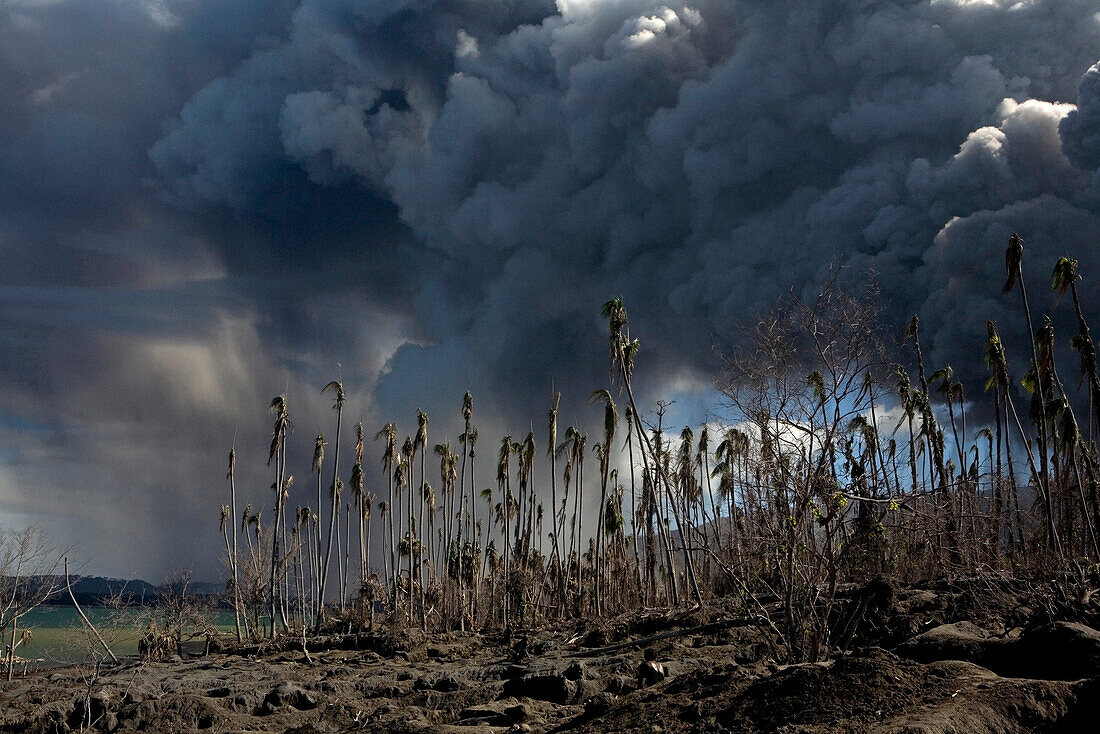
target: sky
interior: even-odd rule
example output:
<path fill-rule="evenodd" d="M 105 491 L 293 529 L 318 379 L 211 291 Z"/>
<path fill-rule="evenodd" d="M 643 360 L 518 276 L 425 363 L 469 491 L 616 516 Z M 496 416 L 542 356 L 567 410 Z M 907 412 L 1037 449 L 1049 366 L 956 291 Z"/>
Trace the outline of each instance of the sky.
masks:
<path fill-rule="evenodd" d="M 218 576 L 218 506 L 227 501 L 226 454 L 237 446 L 240 502 L 269 507 L 270 399 L 286 392 L 293 422 L 290 466 L 306 504 L 313 436 L 336 428 L 324 384 L 338 377 L 348 391 L 347 422 L 362 419 L 371 435 L 390 419 L 411 434 L 417 407 L 430 414 L 429 441 L 456 441 L 463 392 L 471 390 L 484 441 L 542 430 L 552 388 L 563 391 L 562 421 L 598 429 L 602 413 L 584 398 L 607 383 L 606 331 L 598 306 L 621 294 L 642 347 L 636 376 L 642 401 L 677 400 L 673 421 L 699 424 L 719 410 L 713 383 L 721 351 L 737 344 L 742 328 L 786 293 L 811 297 L 830 270 L 876 273 L 890 324 L 920 313 L 928 361 L 977 380 L 986 318 L 1017 325 L 1019 302 L 1000 294 L 1006 238 L 1020 232 L 1035 309 L 1051 313 L 1064 334 L 1068 308 L 1045 287 L 1057 257 L 1079 258 L 1085 303 L 1100 297 L 1100 9 L 1094 0 L 701 0 L 686 4 L 619 0 L 6 0 L 0 3 L 0 526 L 42 525 L 94 573 L 158 580 L 166 570 L 190 564 L 202 579 Z"/>

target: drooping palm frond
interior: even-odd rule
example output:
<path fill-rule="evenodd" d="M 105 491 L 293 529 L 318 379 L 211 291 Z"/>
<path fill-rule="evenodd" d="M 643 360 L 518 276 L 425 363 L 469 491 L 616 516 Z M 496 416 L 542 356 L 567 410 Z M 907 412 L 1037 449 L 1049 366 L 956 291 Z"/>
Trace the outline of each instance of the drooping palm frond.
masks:
<path fill-rule="evenodd" d="M 1052 273 L 1051 288 L 1063 296 L 1070 288 L 1074 282 L 1080 278 L 1078 271 L 1078 260 L 1062 257 L 1057 262 Z"/>
<path fill-rule="evenodd" d="M 322 394 L 331 390 L 334 391 L 335 395 L 333 410 L 341 410 L 345 402 L 346 398 L 345 392 L 341 382 L 334 380 L 323 387 L 321 391 Z"/>
<path fill-rule="evenodd" d="M 362 498 L 364 487 L 364 475 L 361 463 L 356 462 L 353 466 L 349 482 L 355 497 Z"/>
<path fill-rule="evenodd" d="M 919 330 L 919 319 L 917 315 L 914 315 L 909 322 L 903 332 L 903 341 L 908 341 L 918 336 Z"/>
<path fill-rule="evenodd" d="M 1007 360 L 1004 348 L 994 323 L 991 319 L 987 324 L 987 340 L 985 352 L 985 361 L 992 374 L 985 384 L 986 392 L 994 386 L 1003 387 L 1007 385 L 1009 381 L 1007 369 Z"/>
<path fill-rule="evenodd" d="M 311 467 L 311 471 L 318 475 L 322 470 L 324 458 L 324 449 L 326 444 L 323 432 L 317 436 L 315 440 L 315 447 Z"/>
<path fill-rule="evenodd" d="M 593 390 L 588 399 L 590 403 L 597 403 L 603 401 L 605 405 L 604 422 L 604 446 L 609 449 L 615 433 L 618 423 L 618 413 L 611 392 L 606 389 Z"/>
<path fill-rule="evenodd" d="M 417 412 L 417 429 L 413 443 L 412 452 L 411 456 L 415 457 L 418 450 L 422 448 L 426 450 L 427 446 L 427 428 L 429 420 L 428 415 L 418 407 Z"/>

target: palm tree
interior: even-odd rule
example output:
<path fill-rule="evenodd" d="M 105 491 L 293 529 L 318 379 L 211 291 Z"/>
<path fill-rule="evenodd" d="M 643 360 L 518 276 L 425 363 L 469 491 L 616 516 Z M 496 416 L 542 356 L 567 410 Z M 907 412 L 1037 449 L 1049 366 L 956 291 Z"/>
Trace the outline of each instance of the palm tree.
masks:
<path fill-rule="evenodd" d="M 672 483 L 663 464 L 659 459 L 659 453 L 650 442 L 640 424 L 640 420 L 631 382 L 633 367 L 633 359 L 639 349 L 637 340 L 631 341 L 624 330 L 628 323 L 627 314 L 621 298 L 613 298 L 602 305 L 601 314 L 608 319 L 609 327 L 610 354 L 613 371 L 617 366 L 620 378 L 627 391 L 629 400 L 635 420 L 638 424 L 639 434 L 649 454 L 653 457 L 656 470 L 661 473 L 666 485 L 670 487 Z M 674 501 L 671 505 L 678 526 L 681 530 L 680 539 L 683 552 L 685 568 L 698 606 L 703 606 L 703 601 L 695 570 L 694 561 L 688 549 L 682 523 Z"/>
<path fill-rule="evenodd" d="M 715 459 L 718 463 L 711 474 L 719 477 L 719 492 L 726 501 L 729 518 L 728 524 L 730 537 L 730 557 L 735 559 L 737 567 L 741 567 L 741 552 L 740 543 L 742 534 L 739 530 L 737 519 L 736 481 L 738 468 L 742 457 L 747 450 L 748 436 L 735 427 L 725 431 L 722 441 L 716 446 Z"/>
<path fill-rule="evenodd" d="M 516 453 L 519 458 L 518 476 L 520 488 L 520 506 L 519 521 L 517 525 L 517 536 L 522 533 L 520 548 L 521 562 L 525 569 L 530 557 L 532 535 L 534 531 L 533 525 L 534 511 L 536 503 L 534 492 L 533 472 L 536 453 L 536 446 L 533 431 L 529 431 L 522 442 L 517 445 Z"/>
<path fill-rule="evenodd" d="M 332 381 L 321 389 L 322 394 L 331 390 L 335 393 L 333 408 L 337 414 L 337 429 L 334 453 L 332 486 L 330 490 L 331 494 L 331 512 L 328 536 L 328 541 L 319 589 L 319 612 L 316 622 L 318 630 L 323 620 L 324 612 L 324 600 L 331 557 L 333 536 L 336 532 L 336 524 L 339 508 L 339 485 L 340 481 L 338 477 L 340 443 L 342 423 L 342 410 L 345 403 L 345 391 L 340 381 Z"/>
<path fill-rule="evenodd" d="M 920 394 L 917 398 L 922 417 L 922 432 L 926 437 L 931 448 L 932 462 L 937 478 L 935 482 L 935 490 L 947 510 L 947 528 L 948 546 L 951 562 L 960 561 L 958 547 L 959 533 L 954 514 L 951 510 L 951 499 L 949 493 L 950 478 L 948 476 L 944 453 L 943 435 L 939 428 L 931 406 L 929 380 L 926 376 L 919 336 L 919 318 L 914 314 L 905 332 L 904 339 L 913 341 L 918 367 L 918 374 L 921 386 Z"/>
<path fill-rule="evenodd" d="M 631 509 L 631 523 L 632 545 L 634 560 L 635 581 L 640 592 L 642 588 L 641 565 L 639 557 L 637 528 L 638 520 L 638 515 L 634 460 L 633 453 L 633 412 L 629 403 L 624 410 L 624 415 L 626 427 L 626 436 L 625 443 L 628 453 L 628 460 L 630 473 Z"/>
<path fill-rule="evenodd" d="M 694 476 L 692 457 L 694 436 L 689 426 L 685 426 L 681 432 L 681 443 L 677 455 L 675 481 L 675 485 L 679 490 L 678 495 L 672 498 L 674 502 L 680 500 L 680 511 L 686 525 L 678 525 L 681 535 L 686 535 L 685 541 L 690 554 L 694 556 L 693 537 L 699 535 L 698 524 L 693 516 L 693 509 L 699 503 L 701 496 L 700 487 Z"/>
<path fill-rule="evenodd" d="M 704 528 L 708 525 L 710 526 L 716 547 L 720 549 L 721 542 L 719 534 L 718 521 L 720 514 L 720 509 L 715 500 L 711 478 L 709 450 L 709 425 L 705 423 L 700 427 L 695 464 L 699 471 L 699 485 L 701 491 L 705 489 L 700 506 Z M 709 516 L 706 504 L 708 498 L 710 499 L 713 518 Z M 706 544 L 706 533 L 702 532 L 701 536 Z"/>
<path fill-rule="evenodd" d="M 463 530 L 467 531 L 466 535 L 469 536 L 469 513 L 466 509 L 466 502 L 465 482 L 467 456 L 470 451 L 469 439 L 472 427 L 472 420 L 473 402 L 471 393 L 467 390 L 463 397 L 461 412 L 464 423 L 463 433 L 460 439 L 463 448 L 461 466 L 459 486 L 460 504 L 460 511 L 467 511 L 466 520 L 467 524 L 465 528 L 462 522 L 459 523 L 459 542 L 461 546 Z M 460 605 L 462 609 L 460 616 L 460 630 L 465 632 L 466 608 L 466 591 L 464 574 L 460 574 Z M 473 483 L 471 479 L 471 510 L 473 502 Z"/>
<path fill-rule="evenodd" d="M 222 505 L 220 509 L 220 531 L 223 536 L 226 547 L 229 562 L 233 576 L 232 582 L 233 586 L 233 600 L 235 616 L 235 626 L 238 642 L 241 642 L 240 612 L 239 599 L 240 598 L 237 580 L 235 555 L 230 538 L 230 530 L 227 525 L 232 524 L 232 534 L 235 539 L 236 531 L 236 522 L 228 523 L 231 518 L 235 521 L 235 514 L 229 505 Z M 229 476 L 232 477 L 233 459 L 234 455 L 231 450 Z"/>
<path fill-rule="evenodd" d="M 577 452 L 577 444 L 580 434 L 574 426 L 568 426 L 565 432 L 563 441 L 555 450 L 556 457 L 564 456 L 566 461 L 563 473 L 564 490 L 560 510 L 561 517 L 559 525 L 564 531 L 571 483 Z M 574 551 L 576 510 L 574 510 L 574 515 L 569 524 L 570 532 L 570 538 L 565 552 L 566 564 L 563 583 L 568 591 L 573 569 L 573 555 Z"/>
<path fill-rule="evenodd" d="M 605 389 L 592 391 L 589 397 L 589 402 L 596 403 L 603 401 L 604 405 L 604 422 L 603 443 L 597 446 L 599 450 L 599 469 L 601 484 L 601 494 L 597 522 L 597 536 L 595 567 L 594 594 L 595 607 L 597 616 L 602 616 L 601 581 L 603 570 L 604 509 L 607 501 L 607 485 L 610 468 L 612 445 L 619 418 L 615 404 L 610 391 Z"/>
<path fill-rule="evenodd" d="M 504 531 L 503 571 L 506 590 L 504 602 L 504 626 L 508 627 L 509 617 L 509 596 L 508 592 L 510 573 L 510 520 L 512 504 L 512 498 L 510 488 L 510 458 L 515 452 L 516 445 L 509 434 L 502 438 L 498 456 L 497 475 L 497 484 L 502 496 L 499 513 L 501 517 Z"/>
<path fill-rule="evenodd" d="M 997 383 L 1001 385 L 1001 395 L 1007 409 L 1005 419 L 1006 427 L 1008 423 L 1008 413 L 1012 416 L 1025 449 L 1031 476 L 1035 477 L 1042 497 L 1043 486 L 1039 481 L 1039 476 L 1029 440 L 1024 430 L 1015 407 L 1009 386 L 1007 359 L 1003 345 L 993 321 L 987 321 L 987 358 L 994 373 Z M 1009 488 L 1012 493 L 1015 512 L 1019 548 L 1024 552 L 1022 529 L 1022 515 L 1019 507 L 1010 441 L 1005 437 L 1006 454 L 1009 470 Z M 1054 530 L 1052 517 L 1047 510 L 1049 503 L 1041 502 L 1047 522 L 1048 534 Z M 1054 536 L 1057 541 L 1056 530 Z"/>
<path fill-rule="evenodd" d="M 303 568 L 303 563 L 301 550 L 305 549 L 308 553 L 309 546 L 307 541 L 303 540 L 303 535 L 308 533 L 309 526 L 312 513 L 309 507 L 297 506 L 295 513 L 295 523 L 292 530 L 292 535 L 295 541 L 293 547 L 298 550 L 295 554 L 297 562 L 295 588 L 298 615 L 304 628 L 306 621 L 305 605 L 306 601 L 306 575 Z"/>
<path fill-rule="evenodd" d="M 364 489 L 365 479 L 362 466 L 365 448 L 365 433 L 362 419 L 356 425 L 355 464 L 353 468 L 353 478 L 352 485 L 356 501 L 356 511 L 359 529 L 360 585 L 361 589 L 366 580 L 366 549 L 368 545 L 365 539 L 365 520 L 370 514 L 369 505 L 364 507 L 365 493 Z M 358 479 L 354 478 L 358 472 Z"/>
<path fill-rule="evenodd" d="M 280 529 L 283 519 L 285 484 L 285 438 L 291 424 L 289 417 L 286 396 L 281 394 L 272 400 L 269 411 L 276 416 L 268 460 L 268 467 L 274 460 L 276 465 L 276 480 L 272 487 L 275 494 L 275 528 L 272 534 L 272 547 L 268 589 L 269 601 L 269 610 L 272 622 L 272 637 L 275 633 L 276 613 L 280 607 L 276 591 L 280 549 L 279 545 Z M 284 616 L 284 626 L 289 626 Z"/>
<path fill-rule="evenodd" d="M 1080 279 L 1077 260 L 1063 257 L 1059 260 L 1054 269 L 1051 286 L 1061 295 L 1065 295 L 1067 288 L 1071 292 L 1078 324 L 1078 332 L 1071 340 L 1071 347 L 1080 354 L 1080 365 L 1081 379 L 1088 379 L 1090 399 L 1097 423 L 1100 424 L 1100 374 L 1098 370 L 1095 344 L 1091 338 L 1090 330 L 1082 312 L 1076 281 Z"/>
<path fill-rule="evenodd" d="M 395 599 L 397 581 L 396 576 L 395 537 L 393 523 L 394 492 L 393 485 L 394 473 L 399 457 L 396 441 L 397 430 L 395 424 L 391 422 L 386 424 L 375 434 L 374 439 L 386 441 L 382 457 L 382 466 L 387 477 L 388 487 L 388 499 L 383 515 L 383 520 L 389 515 L 389 545 L 390 563 L 387 569 L 392 592 Z"/>
<path fill-rule="evenodd" d="M 420 500 L 420 516 L 417 534 L 418 544 L 416 551 L 416 566 L 420 579 L 420 609 L 422 629 L 426 630 L 425 586 L 423 579 L 422 559 L 423 553 L 423 542 L 422 538 L 425 515 L 425 498 L 423 490 L 425 483 L 425 462 L 427 450 L 427 426 L 429 420 L 427 414 L 418 408 L 417 413 L 417 429 L 414 441 L 412 457 L 415 461 L 416 452 L 420 450 L 421 457 Z M 412 579 L 412 554 L 410 554 L 410 583 Z M 412 504 L 410 495 L 410 528 L 412 524 Z"/>
<path fill-rule="evenodd" d="M 583 487 L 584 474 L 583 469 L 588 437 L 586 433 L 580 433 L 575 439 L 576 457 L 576 488 L 574 510 L 574 534 L 577 540 L 576 573 L 578 588 L 578 595 L 580 595 L 582 584 L 582 579 L 581 550 L 580 545 L 582 537 L 582 529 Z"/>
<path fill-rule="evenodd" d="M 459 575 L 455 566 L 457 556 L 454 543 L 448 543 L 446 539 L 447 526 L 447 498 L 454 493 L 457 476 L 457 457 L 454 453 L 449 442 L 434 445 L 433 453 L 440 458 L 440 473 L 443 510 L 444 514 L 443 521 L 444 527 L 440 529 L 443 534 L 441 569 L 441 580 L 445 587 L 449 584 L 449 580 Z"/>
<path fill-rule="evenodd" d="M 368 549 L 371 547 L 371 529 L 372 509 L 378 498 L 372 493 L 366 493 L 360 504 L 360 519 L 361 527 L 365 526 L 366 538 L 364 547 Z M 368 598 L 364 595 L 364 590 L 367 586 L 367 580 L 370 576 L 368 558 L 364 550 L 362 578 L 360 589 L 360 602 L 367 601 L 370 605 L 369 613 L 372 627 L 374 611 L 373 595 Z"/>
<path fill-rule="evenodd" d="M 355 502 L 357 522 L 359 527 L 360 568 L 359 581 L 361 587 L 365 579 L 364 569 L 365 565 L 364 546 L 364 534 L 362 504 L 365 495 L 363 470 L 360 460 L 353 465 L 349 483 Z M 348 535 L 345 552 L 349 558 L 345 564 L 345 568 L 350 568 L 350 535 Z M 346 533 L 350 534 L 350 511 Z"/>
<path fill-rule="evenodd" d="M 232 519 L 232 544 L 229 550 L 229 557 L 232 574 L 234 611 L 235 615 L 235 629 L 238 643 L 242 642 L 241 620 L 240 616 L 241 604 L 238 567 L 238 551 L 236 518 L 237 514 L 234 470 L 235 466 L 235 448 L 231 448 L 228 461 L 227 479 L 230 485 L 231 504 L 226 509 Z M 223 518 L 223 529 L 228 518 Z"/>
<path fill-rule="evenodd" d="M 318 510 L 318 531 L 315 538 L 316 552 L 315 560 L 310 562 L 316 564 L 314 570 L 317 587 L 317 595 L 315 600 L 314 619 L 319 619 L 321 614 L 322 597 L 321 592 L 321 569 L 320 565 L 323 554 L 322 535 L 320 531 L 321 509 L 323 505 L 322 482 L 322 472 L 324 456 L 324 448 L 326 444 L 323 433 L 317 436 L 315 440 L 315 448 L 311 468 L 316 477 L 317 502 Z"/>
<path fill-rule="evenodd" d="M 908 373 L 900 365 L 895 368 L 894 374 L 897 379 L 897 391 L 904 417 L 907 422 L 908 426 L 909 462 L 912 476 L 911 493 L 916 494 L 918 481 L 915 442 L 916 444 L 916 435 L 913 423 L 916 404 Z M 899 420 L 898 426 L 893 430 L 897 431 L 901 424 Z"/>
<path fill-rule="evenodd" d="M 402 447 L 402 456 L 404 468 L 402 475 L 403 482 L 398 482 L 399 491 L 403 483 L 408 491 L 408 518 L 409 524 L 404 539 L 408 552 L 408 565 L 407 613 L 408 621 L 412 621 L 414 613 L 414 582 L 413 567 L 415 552 L 414 548 L 415 520 L 413 500 L 412 477 L 417 449 L 417 444 L 411 436 L 407 436 Z"/>
<path fill-rule="evenodd" d="M 989 436 L 991 442 L 990 451 L 990 460 L 993 465 L 992 444 L 995 437 L 996 449 L 995 466 L 991 468 L 994 474 L 993 487 L 994 516 L 993 521 L 993 535 L 995 551 L 999 554 L 1002 544 L 1000 524 L 1004 515 L 1003 483 L 1001 458 L 1002 392 L 1008 385 L 1007 365 L 1002 363 L 997 351 L 1002 348 L 991 321 L 987 323 L 988 336 L 985 353 L 985 362 L 991 373 L 984 386 L 986 392 L 992 389 L 994 393 L 994 430 L 991 435 L 988 429 L 984 429 Z M 1012 541 L 1012 519 L 1009 520 L 1008 529 L 1010 546 Z M 1006 436 L 1007 438 L 1007 416 L 1005 416 Z"/>
<path fill-rule="evenodd" d="M 383 542 L 382 554 L 383 556 L 383 571 L 387 585 L 389 587 L 389 593 L 393 594 L 393 589 L 390 574 L 390 570 L 393 566 L 392 557 L 392 542 L 387 548 L 387 543 Z M 377 506 L 382 524 L 382 528 L 383 536 L 385 536 L 390 505 L 388 501 L 380 501 Z M 392 522 L 389 526 L 392 536 Z M 389 559 L 387 559 L 387 549 L 389 550 Z M 392 474 L 389 479 L 392 481 Z"/>
<path fill-rule="evenodd" d="M 557 577 L 559 581 L 559 601 L 560 615 L 565 616 L 567 607 L 566 592 L 560 546 L 560 529 L 558 524 L 556 475 L 557 421 L 561 393 L 556 391 L 552 395 L 552 403 L 548 415 L 548 445 L 547 452 L 551 465 L 551 481 L 552 489 L 551 520 L 553 539 L 554 564 L 557 570 Z"/>
<path fill-rule="evenodd" d="M 959 440 L 954 411 L 954 398 L 957 393 L 953 369 L 949 364 L 945 367 L 932 373 L 929 377 L 929 383 L 940 382 L 940 388 L 947 402 L 949 413 L 949 417 L 952 427 L 953 435 L 959 461 L 959 467 L 963 466 L 964 461 L 962 444 Z"/>
<path fill-rule="evenodd" d="M 1052 384 L 1051 390 L 1053 411 L 1052 420 L 1055 420 L 1054 437 L 1059 439 L 1063 452 L 1069 459 L 1074 471 L 1083 520 L 1087 534 L 1091 541 L 1091 548 L 1096 557 L 1100 557 L 1100 544 L 1097 540 L 1085 495 L 1077 452 L 1080 434 L 1074 411 L 1058 374 L 1054 353 L 1054 329 L 1050 318 L 1044 315 L 1043 324 L 1037 335 L 1038 351 L 1041 370 L 1046 373 Z"/>
<path fill-rule="evenodd" d="M 1037 478 L 1047 520 L 1047 539 L 1049 547 L 1061 557 L 1061 546 L 1054 523 L 1049 481 L 1046 427 L 1047 421 L 1045 404 L 1048 398 L 1043 389 L 1043 374 L 1038 374 L 1039 394 L 1038 398 L 1037 443 L 1040 456 L 1040 474 Z M 1006 249 L 1005 262 L 1007 280 L 1001 292 L 1008 294 L 1018 282 L 1028 329 L 1028 339 L 1032 352 L 1032 364 L 1038 372 L 1039 358 L 1034 338 L 1035 334 L 1026 292 L 1026 287 L 1022 274 L 1023 240 L 1013 232 Z"/>

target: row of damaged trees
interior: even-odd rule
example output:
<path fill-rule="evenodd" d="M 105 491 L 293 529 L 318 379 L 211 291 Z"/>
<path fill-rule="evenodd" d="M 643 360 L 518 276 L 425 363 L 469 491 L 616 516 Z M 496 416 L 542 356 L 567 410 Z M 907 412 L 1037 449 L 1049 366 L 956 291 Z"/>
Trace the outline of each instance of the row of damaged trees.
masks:
<path fill-rule="evenodd" d="M 394 422 L 376 432 L 380 470 L 365 468 L 365 430 L 357 424 L 354 460 L 339 464 L 343 386 L 330 382 L 337 422 L 332 465 L 326 469 L 326 440 L 315 439 L 316 510 L 304 506 L 287 518 L 293 483 L 286 471 L 286 436 L 290 425 L 285 398 L 276 398 L 270 457 L 276 498 L 268 532 L 249 508 L 240 517 L 246 547 L 238 546 L 235 498 L 223 510 L 223 530 L 244 635 L 262 630 L 261 615 L 273 621 L 268 632 L 318 626 L 333 613 L 433 629 L 515 628 L 566 618 L 606 616 L 640 608 L 703 604 L 731 594 L 764 625 L 787 660 L 813 660 L 850 641 L 851 633 L 835 619 L 838 586 L 880 572 L 913 579 L 969 573 L 981 569 L 1048 569 L 1100 554 L 1096 536 L 1098 460 L 1092 432 L 1100 425 L 1100 388 L 1094 347 L 1077 290 L 1077 263 L 1063 258 L 1053 271 L 1053 290 L 1072 297 L 1078 328 L 1069 345 L 1080 355 L 1080 391 L 1060 376 L 1053 325 L 1046 316 L 1033 324 L 1023 278 L 1023 243 L 1014 235 L 1008 244 L 1006 297 L 1019 296 L 1025 319 L 1012 332 L 1027 338 L 1026 371 L 1016 378 L 996 323 L 988 324 L 985 390 L 965 394 L 959 375 L 977 372 L 927 364 L 916 316 L 893 347 L 883 326 L 877 294 L 870 284 L 851 292 L 833 278 L 812 302 L 788 297 L 757 321 L 740 350 L 727 355 L 719 383 L 728 419 L 676 430 L 665 425 L 668 403 L 638 405 L 633 377 L 639 352 L 622 299 L 605 302 L 610 374 L 589 397 L 603 426 L 590 438 L 581 426 L 559 426 L 560 393 L 550 395 L 545 434 L 505 435 L 494 446 L 489 468 L 480 472 L 473 397 L 467 392 L 458 409 L 463 431 L 452 440 L 430 444 L 427 414 L 417 411 L 415 431 L 403 439 Z"/>

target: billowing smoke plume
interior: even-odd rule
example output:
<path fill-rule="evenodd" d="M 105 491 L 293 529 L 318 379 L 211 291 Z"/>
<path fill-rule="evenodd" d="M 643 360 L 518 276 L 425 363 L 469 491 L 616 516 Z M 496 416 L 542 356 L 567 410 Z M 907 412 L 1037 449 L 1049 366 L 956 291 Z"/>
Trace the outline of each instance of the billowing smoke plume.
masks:
<path fill-rule="evenodd" d="M 465 388 L 473 387 L 481 414 L 504 420 L 541 416 L 552 382 L 579 406 L 608 373 L 598 303 L 622 294 L 643 347 L 638 366 L 649 398 L 708 385 L 716 346 L 735 341 L 738 328 L 789 289 L 811 295 L 830 268 L 876 271 L 893 322 L 921 314 L 930 361 L 976 376 L 986 318 L 998 319 L 1012 348 L 1023 343 L 1017 298 L 1002 296 L 1004 244 L 1014 230 L 1026 239 L 1025 264 L 1038 311 L 1057 307 L 1045 284 L 1057 256 L 1079 257 L 1084 298 L 1100 297 L 1100 50 L 1100 17 L 1092 0 L 704 0 L 689 3 L 625 0 L 306 0 L 299 5 L 237 2 L 115 2 L 110 21 L 80 28 L 88 50 L 107 46 L 122 27 L 130 52 L 102 67 L 48 56 L 21 60 L 12 49 L 83 21 L 76 1 L 44 5 L 26 0 L 0 9 L 0 58 L 27 79 L 0 87 L 0 120 L 15 158 L 0 157 L 0 186 L 43 187 L 58 203 L 23 194 L 0 206 L 0 248 L 14 253 L 18 277 L 0 276 L 0 337 L 24 346 L 32 331 L 41 341 L 32 358 L 0 362 L 0 387 L 15 398 L 3 430 L 30 446 L 34 406 L 49 406 L 41 422 L 67 426 L 53 453 L 77 447 L 85 457 L 104 441 L 74 431 L 95 412 L 134 431 L 138 409 L 86 398 L 117 378 L 120 339 L 142 355 L 160 340 L 143 403 L 177 392 L 206 394 L 196 375 L 229 391 L 206 418 L 228 435 L 248 405 L 250 423 L 263 421 L 259 391 L 315 391 L 341 362 L 370 422 L 408 415 L 421 404 L 444 430 Z M 74 345 L 100 356 L 77 386 L 36 378 L 72 363 Z M 158 440 L 192 420 L 183 402 L 148 416 Z M 59 218 L 29 256 L 14 240 L 38 229 L 43 214 Z M 218 474 L 178 461 L 175 487 Z M 171 350 L 183 344 L 207 368 L 182 368 Z M 180 457 L 202 457 L 206 443 L 182 440 Z M 219 343 L 239 351 L 232 382 Z M 330 416 L 313 408 L 301 429 L 309 433 Z M 6 465 L 21 480 L 30 459 L 21 454 Z M 67 287 L 62 292 L 26 290 L 28 280 Z"/>
<path fill-rule="evenodd" d="M 645 340 L 668 372 L 681 362 L 704 372 L 711 366 L 710 347 L 790 287 L 809 290 L 832 264 L 878 271 L 896 320 L 922 311 L 938 358 L 969 362 L 984 319 L 1014 313 L 996 294 L 1000 256 L 1007 234 L 1018 229 L 1029 242 L 1028 263 L 1045 273 L 1064 250 L 1082 258 L 1085 275 L 1100 265 L 1092 255 L 1097 209 L 1091 174 L 1098 167 L 1096 71 L 1086 75 L 1075 111 L 1076 81 L 1100 53 L 1100 21 L 1089 2 L 701 2 L 683 5 L 646 1 L 523 3 L 306 3 L 295 14 L 287 43 L 258 54 L 195 96 L 152 154 L 164 181 L 179 196 L 244 208 L 263 207 L 263 173 L 291 161 L 322 187 L 349 179 L 397 205 L 400 218 L 424 247 L 409 271 L 433 348 L 404 350 L 395 365 L 434 385 L 444 370 L 479 372 L 496 389 L 539 385 L 576 365 L 586 380 L 598 358 L 560 348 L 595 332 L 594 305 L 610 294 L 623 294 Z"/>

